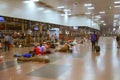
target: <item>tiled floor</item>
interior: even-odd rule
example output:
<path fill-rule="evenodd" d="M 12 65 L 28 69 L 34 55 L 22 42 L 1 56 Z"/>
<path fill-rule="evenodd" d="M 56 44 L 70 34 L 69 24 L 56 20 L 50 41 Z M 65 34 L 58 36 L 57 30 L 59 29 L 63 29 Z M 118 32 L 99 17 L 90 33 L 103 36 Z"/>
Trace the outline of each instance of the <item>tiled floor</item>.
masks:
<path fill-rule="evenodd" d="M 17 63 L 16 58 L 13 57 L 13 54 L 16 53 L 25 53 L 34 48 L 15 48 L 8 52 L 4 52 L 0 53 L 1 55 L 5 56 L 4 58 L 4 62 L 0 62 L 0 80 L 120 80 L 120 50 L 115 47 L 117 47 L 116 42 L 114 37 L 101 37 L 99 43 L 101 49 L 100 53 L 96 53 L 91 51 L 91 46 L 90 42 L 87 42 L 83 44 L 79 44 L 73 47 L 74 50 L 73 53 L 62 53 L 56 52 L 53 54 L 45 56 L 51 60 L 51 62 L 47 64 L 43 63 L 33 62 Z"/>

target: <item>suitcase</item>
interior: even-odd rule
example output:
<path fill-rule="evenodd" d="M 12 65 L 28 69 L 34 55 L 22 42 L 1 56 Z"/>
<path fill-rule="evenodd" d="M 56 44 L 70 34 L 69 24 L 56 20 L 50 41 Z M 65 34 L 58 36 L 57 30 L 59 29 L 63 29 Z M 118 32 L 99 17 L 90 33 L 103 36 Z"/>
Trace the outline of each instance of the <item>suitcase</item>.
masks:
<path fill-rule="evenodd" d="M 100 52 L 100 46 L 95 46 L 95 48 L 96 52 Z"/>

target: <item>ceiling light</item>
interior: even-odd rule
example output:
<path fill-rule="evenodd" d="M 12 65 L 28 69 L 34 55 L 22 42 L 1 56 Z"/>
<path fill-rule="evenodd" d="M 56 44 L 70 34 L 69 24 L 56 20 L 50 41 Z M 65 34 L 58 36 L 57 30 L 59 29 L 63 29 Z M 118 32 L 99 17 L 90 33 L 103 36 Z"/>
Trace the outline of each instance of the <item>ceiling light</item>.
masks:
<path fill-rule="evenodd" d="M 87 12 L 85 13 L 86 15 L 91 14 L 91 12 Z"/>
<path fill-rule="evenodd" d="M 115 23 L 113 23 L 114 28 L 116 26 L 118 25 Z"/>
<path fill-rule="evenodd" d="M 28 0 L 24 1 L 24 3 L 29 3 L 38 2 L 40 0 Z"/>
<path fill-rule="evenodd" d="M 101 15 L 97 15 L 96 17 L 97 19 L 101 19 Z"/>
<path fill-rule="evenodd" d="M 120 16 L 119 14 L 115 14 L 114 17 L 115 18 L 119 18 Z"/>
<path fill-rule="evenodd" d="M 99 13 L 101 14 L 105 14 L 105 11 L 100 11 Z"/>
<path fill-rule="evenodd" d="M 113 31 L 117 30 L 115 29 L 117 28 L 113 28 Z"/>
<path fill-rule="evenodd" d="M 104 23 L 104 21 L 99 21 L 102 23 Z"/>
<path fill-rule="evenodd" d="M 108 25 L 104 23 L 103 25 Z"/>
<path fill-rule="evenodd" d="M 68 16 L 69 14 L 69 16 L 73 14 L 69 13 Z"/>
<path fill-rule="evenodd" d="M 90 4 L 84 4 L 85 8 L 86 7 L 92 6 L 91 2 Z"/>
<path fill-rule="evenodd" d="M 88 7 L 88 9 L 94 9 L 94 7 Z"/>
<path fill-rule="evenodd" d="M 117 22 L 117 20 L 112 21 L 115 22 Z"/>
<path fill-rule="evenodd" d="M 63 6 L 59 6 L 56 8 L 62 9 L 66 7 Z"/>
<path fill-rule="evenodd" d="M 117 7 L 115 8 L 120 7 L 120 5 L 116 5 L 113 7 Z"/>
<path fill-rule="evenodd" d="M 64 12 L 71 12 L 71 9 L 64 9 Z"/>
<path fill-rule="evenodd" d="M 120 2 L 120 1 L 115 1 L 114 4 L 119 4 Z"/>
<path fill-rule="evenodd" d="M 24 3 L 28 3 L 27 4 L 31 2 L 32 1 L 24 1 Z"/>
<path fill-rule="evenodd" d="M 31 0 L 29 1 L 37 2 L 40 0 Z"/>

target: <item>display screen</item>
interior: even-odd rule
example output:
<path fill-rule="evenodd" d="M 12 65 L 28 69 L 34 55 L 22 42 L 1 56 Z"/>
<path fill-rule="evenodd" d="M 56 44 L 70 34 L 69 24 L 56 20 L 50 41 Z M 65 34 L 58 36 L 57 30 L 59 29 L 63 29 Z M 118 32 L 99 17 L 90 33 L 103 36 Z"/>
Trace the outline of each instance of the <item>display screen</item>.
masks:
<path fill-rule="evenodd" d="M 78 29 L 78 26 L 73 26 L 73 29 Z"/>
<path fill-rule="evenodd" d="M 0 16 L 0 22 L 4 22 L 4 17 Z"/>
<path fill-rule="evenodd" d="M 34 30 L 37 31 L 40 29 L 38 27 L 34 27 Z"/>

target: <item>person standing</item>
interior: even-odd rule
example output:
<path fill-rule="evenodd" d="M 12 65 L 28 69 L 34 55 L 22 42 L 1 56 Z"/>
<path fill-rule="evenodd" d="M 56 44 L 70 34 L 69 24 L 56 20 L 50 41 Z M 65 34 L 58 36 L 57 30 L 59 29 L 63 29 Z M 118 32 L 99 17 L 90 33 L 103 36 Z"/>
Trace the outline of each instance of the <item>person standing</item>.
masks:
<path fill-rule="evenodd" d="M 51 35 L 51 42 L 55 43 L 55 39 L 54 35 Z"/>
<path fill-rule="evenodd" d="M 11 34 L 9 37 L 9 47 L 12 48 L 13 42 L 13 38 Z"/>
<path fill-rule="evenodd" d="M 118 34 L 116 37 L 117 44 L 117 48 L 120 48 L 120 36 Z"/>
<path fill-rule="evenodd" d="M 95 32 L 92 32 L 91 37 L 92 49 L 93 52 L 95 49 L 96 37 L 96 36 Z"/>
<path fill-rule="evenodd" d="M 4 39 L 5 51 L 7 51 L 8 50 L 9 52 L 9 35 L 7 34 L 5 34 Z"/>

